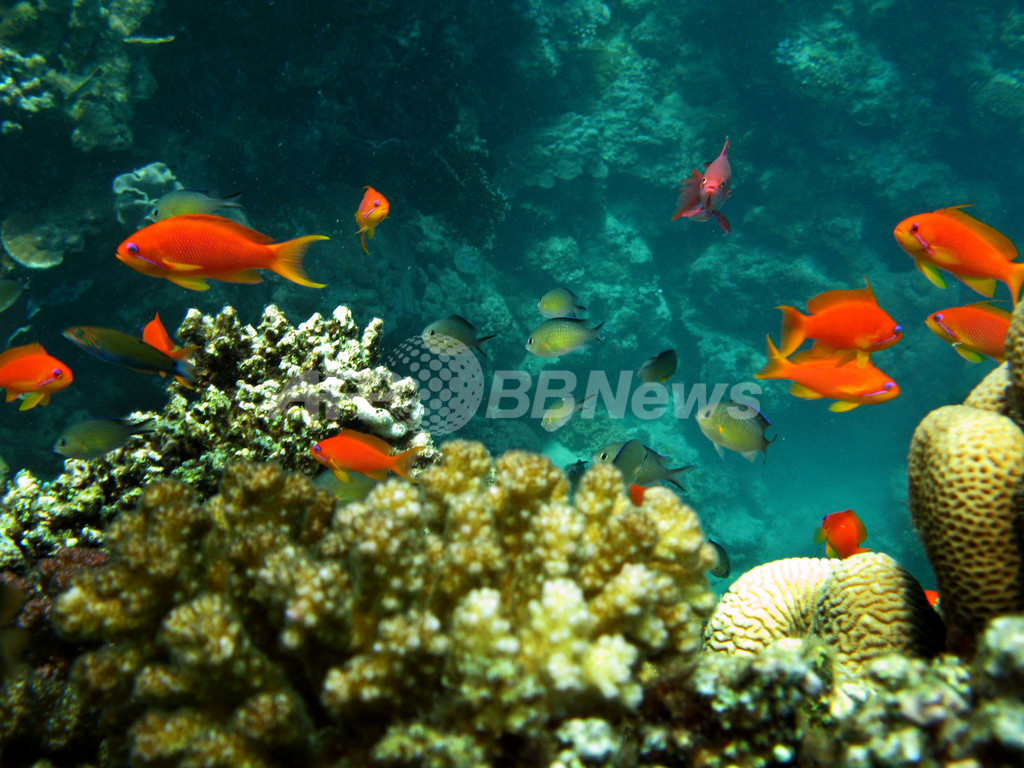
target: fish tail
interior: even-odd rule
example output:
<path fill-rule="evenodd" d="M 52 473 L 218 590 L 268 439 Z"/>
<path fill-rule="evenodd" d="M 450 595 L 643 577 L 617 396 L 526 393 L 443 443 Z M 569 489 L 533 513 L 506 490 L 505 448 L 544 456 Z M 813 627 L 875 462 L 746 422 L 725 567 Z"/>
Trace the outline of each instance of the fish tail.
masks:
<path fill-rule="evenodd" d="M 191 382 L 194 381 L 195 373 L 195 366 L 186 360 L 176 359 L 175 370 L 175 374 L 179 381 Z"/>
<path fill-rule="evenodd" d="M 369 255 L 367 244 L 367 235 L 366 237 L 367 228 L 363 227 L 359 232 L 362 248 L 365 254 Z M 371 236 L 372 238 L 372 231 Z"/>
<path fill-rule="evenodd" d="M 395 455 L 391 457 L 393 463 L 388 468 L 409 482 L 417 482 L 410 475 L 411 468 L 423 448 L 417 446 Z"/>
<path fill-rule="evenodd" d="M 605 321 L 600 322 L 593 330 L 594 334 L 593 338 L 600 343 L 604 343 L 598 334 L 598 333 L 605 323 Z"/>
<path fill-rule="evenodd" d="M 780 353 L 783 357 L 787 357 L 798 349 L 806 338 L 806 327 L 805 323 L 806 317 L 793 307 L 789 306 L 777 306 L 782 313 L 782 337 L 780 347 Z"/>
<path fill-rule="evenodd" d="M 1020 294 L 1021 288 L 1024 283 L 1024 263 L 1013 265 L 1009 276 L 1006 282 L 1010 290 L 1012 301 L 1016 304 Z"/>
<path fill-rule="evenodd" d="M 770 379 L 785 378 L 786 369 L 788 365 L 788 361 L 786 359 L 775 346 L 771 340 L 770 336 L 766 336 L 769 360 L 763 368 L 755 374 L 755 378 L 760 379 Z"/>
<path fill-rule="evenodd" d="M 685 492 L 685 488 L 677 478 L 678 475 L 687 470 L 691 469 L 694 465 L 688 465 L 666 470 L 666 481 L 674 485 L 681 490 Z"/>
<path fill-rule="evenodd" d="M 310 245 L 316 241 L 330 239 L 321 235 L 310 235 L 270 246 L 274 251 L 274 256 L 269 266 L 273 271 L 291 281 L 307 287 L 322 288 L 326 285 L 313 282 L 309 279 L 302 266 L 302 260 Z"/>

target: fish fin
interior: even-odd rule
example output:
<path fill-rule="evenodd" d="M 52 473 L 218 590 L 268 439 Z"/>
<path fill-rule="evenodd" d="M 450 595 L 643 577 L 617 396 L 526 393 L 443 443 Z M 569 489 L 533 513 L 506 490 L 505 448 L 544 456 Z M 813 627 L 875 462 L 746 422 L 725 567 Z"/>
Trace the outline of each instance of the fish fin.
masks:
<path fill-rule="evenodd" d="M 838 553 L 831 544 L 826 544 L 826 556 L 829 558 L 837 558 L 839 557 Z"/>
<path fill-rule="evenodd" d="M 237 272 L 223 275 L 218 275 L 217 279 L 226 282 L 253 284 L 263 282 L 262 278 L 255 269 L 248 269 Z"/>
<path fill-rule="evenodd" d="M 23 346 L 11 348 L 0 354 L 0 367 L 9 363 L 22 358 L 41 354 L 43 355 L 47 354 L 41 344 L 37 342 Z"/>
<path fill-rule="evenodd" d="M 340 482 L 347 483 L 352 481 L 351 475 L 347 471 L 335 468 L 331 468 L 335 476 Z M 373 479 L 383 480 L 387 472 L 379 471 L 375 473 L 379 476 Z M 369 473 L 367 473 L 370 477 Z"/>
<path fill-rule="evenodd" d="M 169 281 L 179 286 L 190 290 L 203 291 L 208 290 L 210 286 L 204 277 L 194 276 L 190 277 L 183 275 L 168 274 L 166 277 Z"/>
<path fill-rule="evenodd" d="M 959 355 L 966 360 L 972 363 L 981 363 L 984 358 L 977 352 L 966 347 L 958 342 L 952 345 Z"/>
<path fill-rule="evenodd" d="M 760 379 L 773 379 L 784 378 L 786 371 L 790 364 L 775 346 L 769 336 L 766 336 L 767 348 L 769 360 L 761 370 L 754 374 L 755 378 Z"/>
<path fill-rule="evenodd" d="M 993 278 L 969 277 L 960 276 L 961 281 L 969 287 L 981 294 L 988 297 L 994 296 L 996 289 L 996 280 Z"/>
<path fill-rule="evenodd" d="M 860 403 L 839 400 L 829 406 L 829 410 L 833 412 L 846 412 L 859 407 Z"/>
<path fill-rule="evenodd" d="M 1011 240 L 997 230 L 961 210 L 965 206 L 961 205 L 940 210 L 935 212 L 953 220 L 968 228 L 975 234 L 982 238 L 998 252 L 1006 261 L 1012 261 L 1017 258 L 1018 252 Z"/>
<path fill-rule="evenodd" d="M 686 490 L 684 486 L 676 479 L 676 475 L 693 468 L 693 464 L 670 469 L 666 469 L 666 475 L 664 479 L 668 482 L 674 485 L 682 491 Z"/>
<path fill-rule="evenodd" d="M 878 305 L 871 290 L 867 289 L 838 289 L 826 291 L 808 300 L 807 309 L 809 313 L 815 314 L 832 307 L 853 302 L 866 302 Z"/>
<path fill-rule="evenodd" d="M 751 451 L 741 452 L 741 455 L 745 458 L 750 462 L 754 462 L 758 453 L 759 452 L 755 450 Z"/>
<path fill-rule="evenodd" d="M 731 225 L 723 214 L 716 210 L 710 210 L 711 214 L 722 228 L 727 234 L 731 232 Z"/>
<path fill-rule="evenodd" d="M 184 379 L 189 382 L 193 382 L 195 375 L 195 367 L 192 363 L 182 359 L 174 358 L 176 362 L 175 369 L 176 378 L 180 381 Z"/>
<path fill-rule="evenodd" d="M 723 448 L 724 447 L 717 443 L 713 443 L 717 453 L 721 457 L 724 462 L 725 459 L 725 453 Z"/>
<path fill-rule="evenodd" d="M 856 359 L 858 368 L 863 368 L 867 366 L 870 362 L 871 354 L 865 350 L 856 350 Z"/>
<path fill-rule="evenodd" d="M 365 254 L 369 255 L 367 244 L 367 239 L 366 235 L 367 227 L 363 227 L 359 232 L 362 248 Z"/>
<path fill-rule="evenodd" d="M 820 544 L 825 543 L 827 536 L 825 529 L 822 527 L 818 527 L 815 531 L 813 538 L 814 542 Z"/>
<path fill-rule="evenodd" d="M 783 357 L 787 357 L 798 349 L 806 338 L 806 323 L 807 317 L 791 306 L 782 305 L 775 307 L 782 312 L 782 337 L 779 352 Z"/>
<path fill-rule="evenodd" d="M 1011 294 L 1011 299 L 1015 305 L 1018 300 L 1022 285 L 1024 282 L 1024 263 L 1013 265 L 1009 276 L 1006 282 Z"/>
<path fill-rule="evenodd" d="M 864 367 L 870 358 L 869 354 L 864 352 L 867 358 L 863 363 L 860 362 L 859 351 L 854 349 L 836 350 L 831 353 L 835 361 L 835 366 L 838 367 L 856 360 L 858 361 L 858 367 Z M 828 357 L 828 354 L 823 357 Z"/>
<path fill-rule="evenodd" d="M 393 463 L 389 467 L 390 469 L 404 479 L 413 482 L 418 482 L 409 475 L 413 464 L 421 451 L 421 447 L 417 446 L 395 455 L 391 457 Z"/>
<path fill-rule="evenodd" d="M 44 393 L 35 392 L 25 394 L 19 407 L 18 411 L 23 411 L 31 409 L 40 404 L 47 405 L 49 401 L 49 393 Z"/>
<path fill-rule="evenodd" d="M 795 396 L 805 399 L 821 399 L 823 396 L 819 393 L 802 384 L 801 384 L 795 382 L 790 385 L 790 393 Z"/>
<path fill-rule="evenodd" d="M 682 187 L 677 202 L 677 208 L 676 212 L 672 217 L 673 221 L 681 217 L 687 217 L 693 215 L 699 205 L 700 197 L 700 187 L 703 176 L 697 169 L 693 169 L 692 174 L 682 181 Z"/>
<path fill-rule="evenodd" d="M 322 288 L 326 285 L 312 282 L 302 268 L 302 259 L 310 245 L 315 241 L 328 240 L 328 237 L 321 235 L 309 235 L 274 245 L 270 246 L 274 252 L 273 258 L 268 267 L 279 275 L 298 284 L 314 288 Z"/>
<path fill-rule="evenodd" d="M 933 265 L 920 259 L 914 260 L 919 270 L 936 286 L 943 289 L 947 287 L 944 279 L 938 269 Z"/>
<path fill-rule="evenodd" d="M 10 402 L 18 398 L 20 394 L 19 392 L 10 389 L 6 389 L 5 402 Z"/>

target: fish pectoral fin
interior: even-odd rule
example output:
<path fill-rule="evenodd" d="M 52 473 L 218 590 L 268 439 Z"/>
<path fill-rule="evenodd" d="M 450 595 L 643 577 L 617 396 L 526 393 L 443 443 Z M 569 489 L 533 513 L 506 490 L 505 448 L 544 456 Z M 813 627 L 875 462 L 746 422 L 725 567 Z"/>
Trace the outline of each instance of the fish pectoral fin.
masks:
<path fill-rule="evenodd" d="M 714 446 L 719 456 L 725 461 L 725 454 L 724 450 L 722 446 L 714 442 Z"/>
<path fill-rule="evenodd" d="M 940 272 L 934 265 L 919 259 L 915 261 L 918 268 L 935 286 L 944 289 L 947 287 L 945 281 Z"/>
<path fill-rule="evenodd" d="M 831 412 L 846 412 L 859 407 L 860 403 L 845 401 L 837 401 L 828 407 Z"/>
<path fill-rule="evenodd" d="M 959 278 L 968 286 L 982 295 L 989 297 L 993 297 L 996 290 L 996 282 L 994 278 L 964 277 Z"/>
<path fill-rule="evenodd" d="M 205 278 L 197 276 L 189 277 L 185 275 L 175 275 L 167 275 L 167 279 L 171 282 L 184 288 L 192 290 L 203 291 L 208 290 L 210 287 Z"/>
<path fill-rule="evenodd" d="M 755 451 L 750 451 L 742 452 L 741 455 L 745 457 L 749 462 L 754 462 L 759 451 L 753 450 Z"/>
<path fill-rule="evenodd" d="M 820 399 L 824 396 L 805 385 L 793 382 L 790 387 L 790 393 L 795 396 L 806 399 Z"/>
<path fill-rule="evenodd" d="M 11 389 L 6 390 L 5 402 L 11 402 L 19 397 L 20 393 L 16 391 Z"/>
<path fill-rule="evenodd" d="M 984 359 L 982 355 L 975 351 L 966 347 L 960 343 L 954 343 L 952 346 L 962 358 L 972 363 L 981 363 Z"/>
<path fill-rule="evenodd" d="M 340 469 L 332 468 L 333 473 L 338 480 L 343 483 L 347 483 L 352 482 L 352 478 L 350 474 L 345 471 Z"/>
<path fill-rule="evenodd" d="M 47 405 L 49 401 L 49 393 L 44 393 L 34 392 L 25 394 L 19 407 L 19 411 L 29 410 L 39 404 Z"/>

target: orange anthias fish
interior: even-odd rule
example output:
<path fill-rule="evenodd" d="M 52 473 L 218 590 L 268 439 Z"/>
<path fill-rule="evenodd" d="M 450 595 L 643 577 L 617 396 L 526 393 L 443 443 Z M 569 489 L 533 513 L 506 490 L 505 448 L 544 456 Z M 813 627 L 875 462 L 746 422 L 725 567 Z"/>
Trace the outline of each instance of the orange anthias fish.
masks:
<path fill-rule="evenodd" d="M 201 347 L 196 346 L 180 347 L 171 339 L 161 321 L 157 311 L 153 320 L 144 326 L 142 340 L 170 357 L 190 363 L 193 353 Z M 191 388 L 191 384 L 181 377 L 176 377 L 179 382 L 185 386 Z M 167 376 L 165 372 L 159 371 L 161 377 Z"/>
<path fill-rule="evenodd" d="M 797 350 L 806 338 L 815 339 L 815 354 L 826 356 L 842 351 L 836 358 L 844 363 L 855 358 L 861 368 L 867 364 L 871 353 L 886 349 L 901 340 L 902 328 L 878 304 L 870 284 L 867 280 L 867 287 L 863 289 L 825 291 L 806 302 L 809 315 L 804 315 L 791 306 L 777 306 L 783 313 L 780 355 L 788 356 Z"/>
<path fill-rule="evenodd" d="M 998 231 L 963 212 L 962 205 L 913 216 L 902 221 L 894 230 L 895 238 L 903 249 L 915 259 L 916 266 L 933 283 L 941 288 L 947 287 L 939 269 L 952 273 L 971 288 L 988 297 L 994 296 L 996 280 L 1008 285 L 1013 302 L 1017 301 L 1024 278 L 1024 263 L 1014 263 L 1018 253 L 1012 242 Z"/>
<path fill-rule="evenodd" d="M 0 387 L 6 388 L 6 401 L 10 402 L 20 396 L 24 396 L 18 410 L 28 410 L 39 404 L 48 405 L 51 394 L 67 387 L 73 380 L 71 369 L 58 360 L 48 355 L 40 344 L 34 343 L 12 348 L 0 353 Z"/>
<path fill-rule="evenodd" d="M 848 411 L 861 405 L 888 401 L 898 396 L 900 391 L 897 383 L 869 362 L 862 367 L 853 362 L 842 362 L 833 357 L 817 357 L 812 349 L 799 353 L 788 361 L 767 337 L 769 361 L 754 377 L 758 379 L 787 379 L 792 381 L 790 392 L 795 396 L 808 399 L 831 398 L 837 401 L 828 408 L 835 412 Z"/>
<path fill-rule="evenodd" d="M 302 258 L 312 242 L 329 239 L 321 235 L 311 235 L 275 244 L 270 237 L 223 217 L 201 214 L 187 214 L 166 219 L 147 226 L 124 241 L 117 249 L 116 258 L 137 271 L 150 276 L 164 278 L 182 287 L 193 290 L 208 290 L 207 279 L 244 283 L 263 282 L 256 270 L 268 269 L 297 284 L 320 289 L 325 285 L 310 281 L 302 268 Z"/>
<path fill-rule="evenodd" d="M 719 211 L 731 193 L 731 169 L 727 152 L 729 143 L 728 138 L 718 158 L 707 164 L 703 175 L 698 169 L 693 169 L 692 174 L 681 183 L 683 187 L 677 202 L 677 210 L 671 220 L 686 217 L 702 222 L 713 216 L 727 234 L 731 231 L 730 223 Z"/>
<path fill-rule="evenodd" d="M 358 473 L 379 481 L 385 479 L 387 471 L 392 471 L 407 480 L 413 481 L 408 472 L 421 449 L 416 447 L 395 455 L 391 454 L 392 446 L 378 437 L 349 429 L 344 429 L 336 436 L 323 440 L 312 447 L 311 452 L 316 459 L 334 472 L 337 478 L 343 482 L 350 481 L 349 471 Z"/>
<path fill-rule="evenodd" d="M 1010 312 L 986 302 L 979 302 L 971 305 L 948 308 L 932 314 L 926 320 L 927 326 L 942 339 L 950 343 L 963 358 L 971 362 L 980 363 L 985 355 L 1000 362 L 1006 361 L 1005 342 L 1012 316 Z"/>
<path fill-rule="evenodd" d="M 370 186 L 365 186 L 365 193 L 357 211 L 354 215 L 359 228 L 358 232 L 364 252 L 368 255 L 367 238 L 371 239 L 374 237 L 375 227 L 389 215 L 389 203 L 386 198 Z"/>
<path fill-rule="evenodd" d="M 821 527 L 816 531 L 815 541 L 819 543 L 826 542 L 826 556 L 845 559 L 855 554 L 871 551 L 859 546 L 867 537 L 867 530 L 852 508 L 844 511 L 830 514 L 823 518 Z"/>

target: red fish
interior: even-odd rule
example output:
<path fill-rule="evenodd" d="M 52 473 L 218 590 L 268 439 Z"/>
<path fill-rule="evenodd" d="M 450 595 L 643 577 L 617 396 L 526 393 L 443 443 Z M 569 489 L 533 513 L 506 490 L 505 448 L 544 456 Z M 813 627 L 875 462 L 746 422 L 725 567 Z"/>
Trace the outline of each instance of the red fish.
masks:
<path fill-rule="evenodd" d="M 359 228 L 358 232 L 364 252 L 368 255 L 367 238 L 371 239 L 374 237 L 375 227 L 389 215 L 389 203 L 386 198 L 370 186 L 364 186 L 365 192 L 355 216 L 356 221 Z"/>
<path fill-rule="evenodd" d="M 1024 279 L 1024 263 L 1015 263 L 1018 253 L 1012 242 L 998 231 L 960 210 L 962 205 L 910 217 L 901 222 L 894 230 L 894 236 L 902 248 L 915 259 L 916 266 L 933 283 L 941 288 L 947 287 L 939 269 L 950 272 L 974 290 L 988 297 L 994 296 L 996 280 L 1006 283 L 1016 304 Z"/>
<path fill-rule="evenodd" d="M 703 221 L 713 216 L 727 234 L 731 231 L 730 223 L 719 211 L 731 193 L 731 169 L 727 152 L 729 140 L 727 139 L 718 158 L 707 164 L 703 175 L 698 169 L 693 169 L 692 174 L 682 182 L 683 187 L 677 202 L 677 210 L 671 220 L 688 217 L 698 221 Z"/>
<path fill-rule="evenodd" d="M 24 396 L 18 410 L 28 410 L 39 404 L 48 405 L 51 393 L 64 389 L 73 381 L 72 371 L 59 360 L 48 355 L 40 344 L 33 343 L 26 345 L 12 348 L 0 353 L 0 387 L 6 388 L 6 401 L 10 402 L 20 396 Z"/>
<path fill-rule="evenodd" d="M 244 283 L 263 282 L 256 270 L 268 269 L 297 284 L 320 289 L 325 285 L 310 281 L 302 268 L 302 259 L 312 242 L 329 238 L 321 235 L 312 235 L 274 244 L 271 238 L 227 218 L 202 214 L 186 214 L 159 221 L 133 234 L 118 247 L 117 258 L 135 270 L 150 276 L 164 278 L 182 287 L 193 290 L 208 290 L 207 279 Z"/>
<path fill-rule="evenodd" d="M 795 396 L 808 399 L 831 398 L 837 401 L 830 406 L 829 410 L 836 412 L 848 411 L 861 405 L 888 401 L 898 396 L 900 391 L 897 383 L 869 362 L 862 367 L 853 362 L 843 362 L 834 357 L 820 357 L 810 350 L 799 353 L 788 361 L 767 337 L 769 361 L 754 377 L 758 379 L 787 379 L 792 381 L 790 392 Z"/>
<path fill-rule="evenodd" d="M 179 347 L 169 336 L 159 317 L 159 313 L 155 313 L 155 318 L 144 326 L 142 339 L 148 344 L 173 358 L 187 362 L 190 361 L 195 351 L 200 348 L 197 346 Z M 177 380 L 186 387 L 192 388 L 190 383 L 179 376 Z M 159 371 L 161 377 L 167 376 L 165 372 Z"/>
<path fill-rule="evenodd" d="M 931 607 L 937 610 L 940 610 L 940 600 L 941 598 L 940 593 L 934 590 L 926 590 L 924 592 L 926 599 Z"/>
<path fill-rule="evenodd" d="M 1005 341 L 1013 314 L 987 302 L 979 302 L 970 305 L 945 309 L 934 313 L 927 318 L 926 323 L 930 329 L 945 341 L 949 342 L 962 357 L 971 362 L 980 363 L 985 355 L 1002 363 L 1006 360 Z"/>
<path fill-rule="evenodd" d="M 845 363 L 856 358 L 860 368 L 868 363 L 870 354 L 892 346 L 901 339 L 902 329 L 878 304 L 868 281 L 865 289 L 826 291 L 807 301 L 808 316 L 789 306 L 778 306 L 783 313 L 780 355 L 790 356 L 806 338 L 816 339 L 815 353 L 825 357 L 840 350 L 837 360 Z"/>
<path fill-rule="evenodd" d="M 389 469 L 410 482 L 409 470 L 421 449 L 416 447 L 395 455 L 391 454 L 392 446 L 378 437 L 349 429 L 344 429 L 337 435 L 319 442 L 310 449 L 315 459 L 333 471 L 337 478 L 343 482 L 350 482 L 349 471 L 365 475 L 375 480 L 384 480 Z"/>
<path fill-rule="evenodd" d="M 635 506 L 642 506 L 645 497 L 646 487 L 634 483 L 629 486 L 628 491 L 628 495 L 630 499 Z"/>
<path fill-rule="evenodd" d="M 867 537 L 866 528 L 852 509 L 830 514 L 824 517 L 821 526 L 815 534 L 815 540 L 819 543 L 826 542 L 826 556 L 844 559 L 858 553 L 867 552 L 871 550 L 859 546 Z"/>

